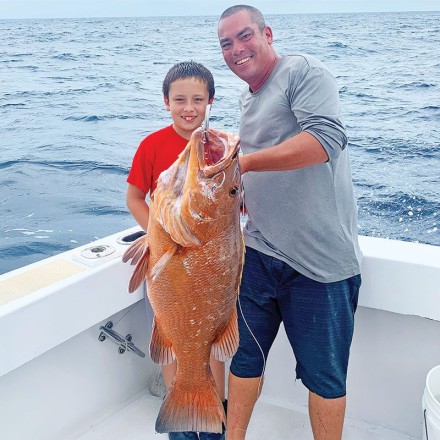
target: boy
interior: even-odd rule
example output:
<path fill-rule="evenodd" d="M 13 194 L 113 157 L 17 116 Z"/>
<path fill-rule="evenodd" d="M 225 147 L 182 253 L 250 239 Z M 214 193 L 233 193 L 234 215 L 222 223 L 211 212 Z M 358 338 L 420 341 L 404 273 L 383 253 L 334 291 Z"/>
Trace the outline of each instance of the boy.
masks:
<path fill-rule="evenodd" d="M 188 143 L 193 131 L 201 125 L 204 119 L 207 106 L 213 102 L 215 90 L 213 77 L 210 71 L 202 65 L 192 61 L 177 63 L 168 72 L 163 82 L 163 96 L 166 110 L 170 112 L 173 124 L 148 135 L 140 144 L 134 156 L 131 169 L 127 179 L 128 185 L 126 196 L 127 206 L 135 219 L 142 228 L 147 231 L 149 215 L 149 207 L 145 198 L 154 191 L 159 174 L 171 166 Z M 221 398 L 224 402 L 224 385 L 225 379 L 223 363 L 211 358 L 211 368 Z M 165 384 L 168 390 L 176 371 L 176 362 L 162 367 L 162 371 Z M 169 433 L 169 440 L 199 440 L 199 435 L 194 432 L 183 432 L 181 433 Z M 221 440 L 225 438 L 224 434 L 200 433 L 200 440 Z"/>

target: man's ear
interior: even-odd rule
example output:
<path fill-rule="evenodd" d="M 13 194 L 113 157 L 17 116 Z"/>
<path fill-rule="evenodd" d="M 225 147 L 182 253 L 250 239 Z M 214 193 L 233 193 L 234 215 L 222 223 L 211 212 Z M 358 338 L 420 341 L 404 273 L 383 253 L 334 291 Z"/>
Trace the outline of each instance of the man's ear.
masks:
<path fill-rule="evenodd" d="M 269 44 L 272 44 L 273 42 L 273 36 L 272 29 L 268 26 L 266 26 L 263 32 L 266 37 L 267 40 Z"/>
<path fill-rule="evenodd" d="M 213 96 L 209 99 L 208 103 L 211 104 L 212 104 L 212 103 L 214 100 L 214 96 Z"/>

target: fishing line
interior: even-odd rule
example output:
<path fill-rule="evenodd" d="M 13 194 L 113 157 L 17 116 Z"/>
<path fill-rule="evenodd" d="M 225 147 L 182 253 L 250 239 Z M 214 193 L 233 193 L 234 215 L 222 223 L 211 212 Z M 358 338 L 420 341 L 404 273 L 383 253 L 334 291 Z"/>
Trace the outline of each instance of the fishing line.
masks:
<path fill-rule="evenodd" d="M 136 303 L 133 305 L 113 324 L 115 326 L 128 314 L 139 304 L 137 303 Z"/>
<path fill-rule="evenodd" d="M 240 300 L 240 295 L 238 295 L 238 303 L 241 315 L 246 326 L 249 332 L 254 340 L 260 351 L 262 355 L 263 361 L 263 365 L 262 372 L 260 377 L 260 381 L 257 394 L 258 399 L 262 386 L 263 378 L 266 366 L 266 360 L 263 349 L 252 331 L 249 326 L 244 315 Z M 242 217 L 245 217 L 247 213 L 245 205 L 245 194 L 243 181 L 241 178 L 240 186 L 240 190 L 241 204 L 240 208 Z"/>
<path fill-rule="evenodd" d="M 243 180 L 241 178 L 240 181 L 240 212 L 242 217 L 245 217 L 246 213 L 245 202 L 245 197 Z"/>
<path fill-rule="evenodd" d="M 241 315 L 246 326 L 249 332 L 253 338 L 259 349 L 262 355 L 263 361 L 263 366 L 257 393 L 257 398 L 258 398 L 261 391 L 262 387 L 263 378 L 266 366 L 266 360 L 263 349 L 262 348 L 254 334 L 250 328 L 244 316 L 240 300 L 240 295 L 238 295 L 238 302 Z"/>

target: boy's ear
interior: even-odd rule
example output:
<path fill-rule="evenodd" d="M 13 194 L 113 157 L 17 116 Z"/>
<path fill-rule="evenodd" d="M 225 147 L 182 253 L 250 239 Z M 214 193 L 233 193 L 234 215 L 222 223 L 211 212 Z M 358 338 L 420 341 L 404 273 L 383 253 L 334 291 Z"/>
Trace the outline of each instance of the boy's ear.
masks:
<path fill-rule="evenodd" d="M 214 100 L 214 96 L 213 96 L 209 99 L 208 103 L 211 104 L 212 104 L 212 103 Z"/>
<path fill-rule="evenodd" d="M 166 96 L 163 97 L 165 105 L 167 111 L 170 111 L 170 107 L 169 100 Z"/>

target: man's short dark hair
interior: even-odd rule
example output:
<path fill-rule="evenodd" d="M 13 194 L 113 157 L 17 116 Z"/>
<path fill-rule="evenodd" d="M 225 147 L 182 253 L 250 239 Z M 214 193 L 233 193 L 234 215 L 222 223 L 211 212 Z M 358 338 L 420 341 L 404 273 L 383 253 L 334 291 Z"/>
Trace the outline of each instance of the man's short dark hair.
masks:
<path fill-rule="evenodd" d="M 219 20 L 221 20 L 243 10 L 247 11 L 251 17 L 253 23 L 257 24 L 257 26 L 261 32 L 263 31 L 266 26 L 265 20 L 260 10 L 252 6 L 248 5 L 236 5 L 228 8 L 221 15 Z"/>

